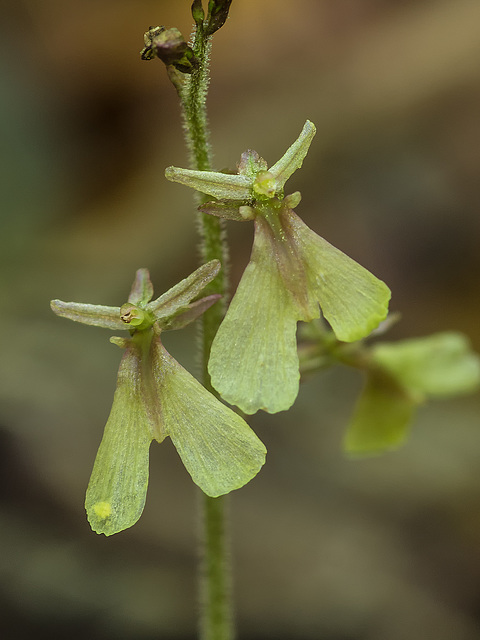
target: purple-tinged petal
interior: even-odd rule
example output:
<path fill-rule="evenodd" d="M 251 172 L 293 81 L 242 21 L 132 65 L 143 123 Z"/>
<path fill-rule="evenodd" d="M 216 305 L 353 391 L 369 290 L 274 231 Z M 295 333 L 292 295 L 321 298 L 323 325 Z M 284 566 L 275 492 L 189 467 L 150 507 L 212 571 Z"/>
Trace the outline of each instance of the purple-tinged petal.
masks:
<path fill-rule="evenodd" d="M 148 269 L 145 268 L 137 270 L 135 278 L 128 300 L 129 303 L 143 307 L 150 301 L 153 295 L 153 286 L 151 282 Z"/>

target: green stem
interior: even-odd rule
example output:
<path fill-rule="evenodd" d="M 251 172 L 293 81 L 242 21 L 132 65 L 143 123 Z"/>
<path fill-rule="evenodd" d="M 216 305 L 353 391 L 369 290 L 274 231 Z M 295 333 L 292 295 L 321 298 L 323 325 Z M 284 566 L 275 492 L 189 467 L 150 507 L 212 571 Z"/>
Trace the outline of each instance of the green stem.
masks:
<path fill-rule="evenodd" d="M 202 494 L 202 524 L 200 576 L 200 636 L 202 640 L 229 640 L 233 639 L 231 584 L 231 569 L 225 525 L 225 498 L 212 498 Z M 178 89 L 183 112 L 185 135 L 192 168 L 199 170 L 210 170 L 211 166 L 208 128 L 206 112 L 206 101 L 209 79 L 209 57 L 211 46 L 211 37 L 206 37 L 201 29 L 197 29 L 194 35 L 193 50 L 200 64 L 186 79 L 184 85 Z M 222 220 L 199 212 L 198 219 L 202 263 L 215 259 L 220 260 L 223 267 L 221 273 L 205 290 L 205 294 L 220 293 L 223 299 L 205 312 L 202 317 L 202 349 L 203 383 L 213 393 L 207 367 L 212 342 L 225 313 L 225 296 L 228 287 L 227 276 L 225 267 L 228 255 L 227 243 Z"/>
<path fill-rule="evenodd" d="M 202 555 L 200 567 L 200 640 L 228 640 L 234 638 L 231 594 L 231 566 L 228 539 L 226 528 L 226 497 L 216 498 L 211 498 L 203 493 L 202 498 L 203 524 Z"/>

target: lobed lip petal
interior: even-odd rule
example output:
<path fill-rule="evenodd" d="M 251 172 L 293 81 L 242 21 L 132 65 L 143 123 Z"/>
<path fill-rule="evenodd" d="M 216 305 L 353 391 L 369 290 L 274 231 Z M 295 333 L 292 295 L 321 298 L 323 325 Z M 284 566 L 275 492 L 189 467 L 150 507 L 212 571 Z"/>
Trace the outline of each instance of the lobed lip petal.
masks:
<path fill-rule="evenodd" d="M 213 386 L 227 402 L 237 405 L 248 415 L 262 409 L 271 413 L 286 410 L 293 404 L 298 393 L 299 383 L 299 367 L 296 343 L 297 311 L 288 292 L 271 251 L 271 245 L 268 235 L 257 224 L 251 259 L 245 271 L 225 317 L 213 341 L 208 368 Z"/>
<path fill-rule="evenodd" d="M 318 301 L 324 316 L 331 326 L 337 338 L 342 341 L 351 342 L 364 338 L 386 318 L 391 293 L 387 285 L 345 254 L 312 231 L 293 211 L 286 208 L 281 213 L 282 225 L 289 237 L 292 248 L 299 255 L 306 272 L 309 299 Z"/>
<path fill-rule="evenodd" d="M 266 448 L 242 418 L 218 400 L 170 356 L 161 343 L 158 330 L 153 329 L 136 334 L 126 342 L 126 349 L 119 370 L 114 401 L 97 455 L 87 491 L 85 504 L 89 521 L 94 531 L 108 536 L 134 525 L 144 509 L 148 482 L 149 448 L 153 438 L 159 442 L 170 436 L 187 470 L 196 484 L 208 495 L 216 497 L 242 487 L 256 475 L 265 461 Z"/>
<path fill-rule="evenodd" d="M 241 417 L 223 404 L 209 392 L 177 362 L 167 353 L 158 338 L 152 344 L 153 374 L 156 386 L 164 430 L 171 438 L 184 465 L 195 483 L 209 496 L 217 497 L 244 486 L 256 475 L 265 462 L 266 450 L 264 445 Z"/>
<path fill-rule="evenodd" d="M 151 424 L 145 408 L 145 399 L 143 395 L 144 380 L 142 370 L 142 360 L 138 345 L 130 341 L 120 365 L 113 404 L 96 458 L 87 490 L 85 504 L 88 519 L 93 530 L 99 534 L 112 535 L 132 526 L 141 516 L 145 503 L 148 483 L 149 465 L 149 448 L 154 436 L 151 428 Z"/>
<path fill-rule="evenodd" d="M 321 308 L 339 340 L 354 341 L 364 337 L 382 321 L 387 314 L 390 292 L 384 283 L 308 228 L 293 211 L 284 206 L 280 209 L 262 210 L 255 220 L 255 235 L 252 255 L 225 317 L 213 342 L 208 367 L 213 386 L 227 402 L 238 405 L 245 413 L 255 413 L 259 408 L 271 413 L 288 409 L 293 403 L 298 393 L 299 367 L 296 345 L 296 323 L 300 320 L 307 322 L 319 317 Z"/>

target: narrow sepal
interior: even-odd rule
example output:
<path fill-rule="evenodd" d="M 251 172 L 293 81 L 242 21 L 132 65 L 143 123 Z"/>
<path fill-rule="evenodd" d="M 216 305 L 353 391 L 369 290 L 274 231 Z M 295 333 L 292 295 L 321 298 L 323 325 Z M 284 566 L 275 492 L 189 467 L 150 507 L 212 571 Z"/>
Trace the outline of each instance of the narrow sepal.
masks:
<path fill-rule="evenodd" d="M 198 207 L 198 210 L 204 213 L 225 219 L 237 221 L 246 221 L 245 215 L 242 215 L 242 211 L 244 207 L 244 201 L 218 200 L 216 201 L 208 202 Z"/>
<path fill-rule="evenodd" d="M 143 307 L 150 301 L 153 295 L 153 286 L 151 282 L 148 269 L 137 269 L 135 278 L 128 300 L 129 303 Z"/>
<path fill-rule="evenodd" d="M 292 211 L 285 209 L 282 215 L 283 226 L 290 237 L 292 245 L 300 256 L 307 275 L 309 298 L 318 300 L 323 313 L 339 340 L 347 342 L 353 342 L 366 336 L 386 318 L 391 293 L 387 285 L 359 264 L 316 234 Z"/>
<path fill-rule="evenodd" d="M 243 201 L 252 199 L 252 182 L 244 176 L 205 171 L 200 171 L 185 169 L 174 167 L 168 167 L 165 171 L 165 176 L 168 180 L 179 183 L 192 188 L 202 193 L 213 196 L 218 199 L 241 200 Z"/>
<path fill-rule="evenodd" d="M 474 391 L 480 387 L 480 357 L 472 351 L 466 337 L 456 332 L 443 332 L 422 338 L 418 338 L 391 343 L 384 343 L 376 345 L 372 348 L 372 357 L 377 364 L 390 372 L 408 389 L 415 393 L 428 396 L 451 396 Z"/>
<path fill-rule="evenodd" d="M 227 402 L 237 405 L 248 415 L 262 409 L 271 413 L 286 410 L 293 404 L 298 393 L 299 381 L 299 367 L 296 344 L 296 331 L 297 311 L 271 254 L 268 238 L 265 234 L 256 232 L 251 259 L 244 273 L 224 319 L 213 342 L 208 368 L 213 386 Z"/>
<path fill-rule="evenodd" d="M 146 401 L 156 402 L 155 397 L 145 398 L 145 383 L 142 368 L 142 358 L 137 346 L 131 341 L 121 361 L 113 404 L 96 458 L 87 491 L 85 505 L 88 519 L 93 530 L 108 536 L 119 532 L 133 525 L 139 519 L 144 507 L 148 483 L 149 449 L 153 436 L 150 426 L 150 421 L 146 411 Z"/>
<path fill-rule="evenodd" d="M 89 325 L 96 326 L 113 330 L 124 330 L 129 328 L 120 318 L 120 307 L 114 307 L 98 305 L 70 302 L 64 302 L 60 300 L 52 300 L 50 304 L 52 310 L 59 316 L 78 322 Z"/>
<path fill-rule="evenodd" d="M 279 191 L 288 179 L 297 169 L 301 167 L 304 159 L 308 151 L 316 131 L 315 125 L 311 121 L 307 120 L 298 138 L 289 148 L 279 161 L 272 166 L 268 171 L 273 174 L 276 181 Z"/>
<path fill-rule="evenodd" d="M 154 314 L 157 319 L 165 318 L 176 315 L 179 310 L 186 307 L 194 298 L 198 296 L 208 283 L 213 280 L 220 270 L 222 264 L 217 260 L 212 260 L 198 268 L 196 271 L 166 292 L 156 300 L 147 305 L 147 310 Z"/>
<path fill-rule="evenodd" d="M 158 324 L 162 330 L 177 330 L 183 328 L 194 321 L 199 317 L 222 297 L 220 294 L 213 294 L 189 304 L 186 308 L 180 311 L 179 315 L 166 319 L 165 322 L 159 321 Z"/>
<path fill-rule="evenodd" d="M 157 338 L 153 344 L 153 370 L 165 431 L 171 438 L 184 465 L 194 481 L 208 496 L 215 497 L 225 494 L 246 484 L 257 474 L 265 460 L 266 448 L 242 418 L 223 404 L 209 392 L 168 354 Z"/>
<path fill-rule="evenodd" d="M 345 452 L 353 456 L 361 456 L 379 454 L 385 451 L 396 449 L 403 444 L 409 433 L 409 426 L 417 402 L 404 390 L 387 376 L 383 376 L 381 373 L 369 373 L 366 385 L 358 401 L 343 442 Z"/>

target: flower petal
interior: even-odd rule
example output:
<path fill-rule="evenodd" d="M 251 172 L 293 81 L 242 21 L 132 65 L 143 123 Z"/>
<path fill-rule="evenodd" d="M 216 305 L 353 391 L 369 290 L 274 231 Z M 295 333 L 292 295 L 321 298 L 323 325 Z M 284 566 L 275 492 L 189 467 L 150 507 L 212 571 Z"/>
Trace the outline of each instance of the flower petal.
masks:
<path fill-rule="evenodd" d="M 174 315 L 180 310 L 188 306 L 191 301 L 204 289 L 207 284 L 213 280 L 218 273 L 221 267 L 221 263 L 217 260 L 213 260 L 203 265 L 186 278 L 155 300 L 147 305 L 147 309 L 155 315 L 157 319 L 165 318 Z"/>
<path fill-rule="evenodd" d="M 113 404 L 96 458 L 87 491 L 85 505 L 89 522 L 93 530 L 108 536 L 130 527 L 139 519 L 144 507 L 148 483 L 149 463 L 149 448 L 153 437 L 148 416 L 146 412 L 142 386 L 141 358 L 136 345 L 132 343 L 127 348 L 120 366 Z"/>
<path fill-rule="evenodd" d="M 384 343 L 374 346 L 372 353 L 375 362 L 389 371 L 404 385 L 413 392 L 433 396 L 450 396 L 475 391 L 480 385 L 480 360 L 477 354 L 471 351 L 468 340 L 462 334 L 455 332 L 443 332 L 426 337 L 400 341 L 396 343 Z"/>
<path fill-rule="evenodd" d="M 189 170 L 175 167 L 168 167 L 165 171 L 165 177 L 170 181 L 179 183 L 192 188 L 202 193 L 214 196 L 216 199 L 241 200 L 243 201 L 252 199 L 252 180 L 243 175 L 231 174 L 225 174 L 218 172 Z"/>
<path fill-rule="evenodd" d="M 307 120 L 298 138 L 289 148 L 279 161 L 272 166 L 268 171 L 275 176 L 278 191 L 282 189 L 285 183 L 296 170 L 301 167 L 304 159 L 308 151 L 316 131 L 315 125 L 311 121 Z"/>
<path fill-rule="evenodd" d="M 153 295 L 153 286 L 151 282 L 148 269 L 137 269 L 135 278 L 128 300 L 129 303 L 143 307 L 150 301 Z"/>
<path fill-rule="evenodd" d="M 64 302 L 60 300 L 52 300 L 50 304 L 52 310 L 59 316 L 85 324 L 115 330 L 125 330 L 129 328 L 120 318 L 120 307 L 114 307 L 98 305 L 70 302 Z"/>
<path fill-rule="evenodd" d="M 189 304 L 182 312 L 175 316 L 168 318 L 164 324 L 161 320 L 158 324 L 162 330 L 177 330 L 183 328 L 194 321 L 222 297 L 220 294 L 212 294 Z"/>
<path fill-rule="evenodd" d="M 204 213 L 225 219 L 239 221 L 245 221 L 245 218 L 239 210 L 244 204 L 243 200 L 238 201 L 230 200 L 214 201 L 208 202 L 198 207 L 198 210 Z"/>
<path fill-rule="evenodd" d="M 270 239 L 264 225 L 257 224 L 251 259 L 244 273 L 224 319 L 213 342 L 208 368 L 213 386 L 227 402 L 237 405 L 248 415 L 262 409 L 271 413 L 286 410 L 293 404 L 298 393 L 299 381 L 299 366 L 296 343 L 296 325 L 298 313 L 287 290 L 274 258 Z"/>
<path fill-rule="evenodd" d="M 324 316 L 330 324 L 338 339 L 347 342 L 353 342 L 366 336 L 386 318 L 391 293 L 386 284 L 377 278 L 367 270 L 315 233 L 291 210 L 285 208 L 281 215 L 282 225 L 291 239 L 292 245 L 300 255 L 307 274 L 309 295 L 318 300 Z"/>
<path fill-rule="evenodd" d="M 259 155 L 255 150 L 248 150 L 242 153 L 240 162 L 237 164 L 238 174 L 244 176 L 253 181 L 260 171 L 266 171 L 268 168 L 267 162 L 262 158 Z"/>
<path fill-rule="evenodd" d="M 358 401 L 348 429 L 344 438 L 344 450 L 349 454 L 355 456 L 379 454 L 385 451 L 398 448 L 405 440 L 408 434 L 409 426 L 416 404 L 414 400 L 397 385 L 380 374 L 369 374 L 366 386 Z"/>
<path fill-rule="evenodd" d="M 242 418 L 227 407 L 208 391 L 164 350 L 159 338 L 152 343 L 153 368 L 165 431 L 171 438 L 186 468 L 193 480 L 208 496 L 215 497 L 225 494 L 246 484 L 257 474 L 265 460 L 266 450 L 263 444 Z"/>

